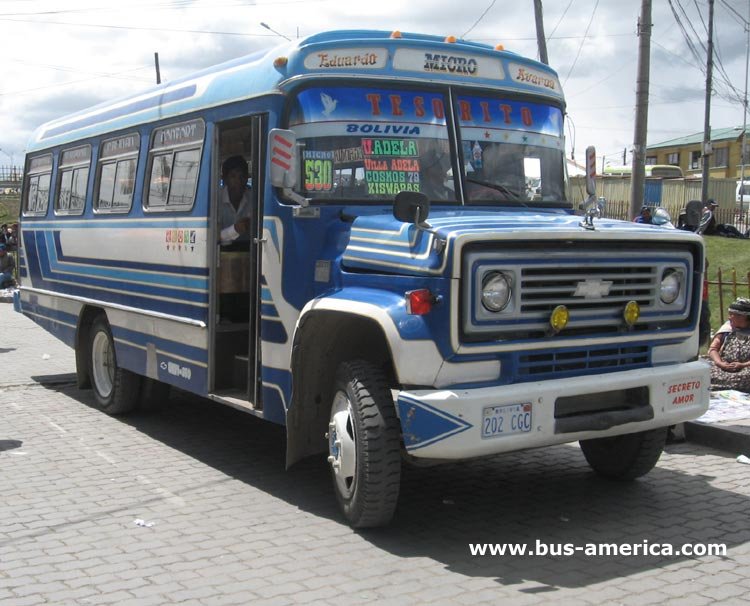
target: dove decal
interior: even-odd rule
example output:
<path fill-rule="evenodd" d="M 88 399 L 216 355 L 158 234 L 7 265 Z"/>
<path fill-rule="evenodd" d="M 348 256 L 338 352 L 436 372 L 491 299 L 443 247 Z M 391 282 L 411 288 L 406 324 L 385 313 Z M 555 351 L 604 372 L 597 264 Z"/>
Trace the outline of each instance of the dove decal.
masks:
<path fill-rule="evenodd" d="M 328 117 L 335 111 L 338 101 L 329 95 L 325 93 L 320 93 L 321 101 L 323 105 L 323 110 L 322 112 L 324 116 Z"/>

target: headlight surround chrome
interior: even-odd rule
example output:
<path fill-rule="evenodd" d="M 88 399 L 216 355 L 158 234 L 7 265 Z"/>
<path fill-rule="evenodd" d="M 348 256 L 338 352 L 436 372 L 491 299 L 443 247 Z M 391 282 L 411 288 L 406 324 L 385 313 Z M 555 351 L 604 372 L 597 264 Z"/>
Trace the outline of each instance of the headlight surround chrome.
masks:
<path fill-rule="evenodd" d="M 680 295 L 682 284 L 682 274 L 678 271 L 672 268 L 664 270 L 660 285 L 660 298 L 662 302 L 668 305 L 677 301 Z"/>
<path fill-rule="evenodd" d="M 489 311 L 497 313 L 504 310 L 508 305 L 511 299 L 512 291 L 512 280 L 510 276 L 502 272 L 494 271 L 486 274 L 483 278 L 482 282 L 481 301 L 483 306 Z"/>

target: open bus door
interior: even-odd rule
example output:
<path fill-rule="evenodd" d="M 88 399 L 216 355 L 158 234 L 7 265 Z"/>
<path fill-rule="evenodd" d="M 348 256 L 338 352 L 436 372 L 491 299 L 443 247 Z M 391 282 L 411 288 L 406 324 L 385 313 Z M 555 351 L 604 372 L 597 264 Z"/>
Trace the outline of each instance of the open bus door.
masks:
<path fill-rule="evenodd" d="M 210 397 L 239 408 L 260 410 L 260 348 L 259 344 L 260 290 L 259 286 L 263 200 L 262 167 L 264 160 L 265 116 L 260 115 L 218 122 L 214 139 L 212 164 L 215 183 L 211 216 L 215 234 L 215 261 L 212 265 L 212 308 L 211 345 L 209 355 Z M 221 242 L 222 205 L 229 204 L 226 188 L 221 179 L 222 165 L 229 157 L 241 156 L 247 161 L 248 173 L 247 188 L 243 195 L 249 198 L 253 210 L 249 230 L 230 242 Z"/>

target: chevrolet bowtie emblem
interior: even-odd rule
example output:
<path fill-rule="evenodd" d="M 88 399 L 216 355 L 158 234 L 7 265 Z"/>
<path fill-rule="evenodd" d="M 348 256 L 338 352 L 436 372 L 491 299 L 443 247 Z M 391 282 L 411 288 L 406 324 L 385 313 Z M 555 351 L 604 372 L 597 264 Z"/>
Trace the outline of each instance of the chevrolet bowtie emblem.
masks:
<path fill-rule="evenodd" d="M 578 283 L 573 296 L 578 297 L 583 297 L 587 299 L 602 298 L 608 295 L 613 282 L 611 281 L 596 279 L 588 279 Z"/>

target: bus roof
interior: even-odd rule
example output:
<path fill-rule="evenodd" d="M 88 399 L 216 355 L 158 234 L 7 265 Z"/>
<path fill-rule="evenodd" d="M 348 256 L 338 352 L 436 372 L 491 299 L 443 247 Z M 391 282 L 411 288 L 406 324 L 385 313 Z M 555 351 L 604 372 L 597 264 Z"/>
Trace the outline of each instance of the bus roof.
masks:
<path fill-rule="evenodd" d="M 556 72 L 545 65 L 505 50 L 498 50 L 488 45 L 460 40 L 453 42 L 438 36 L 369 30 L 341 30 L 317 34 L 229 61 L 145 90 L 135 95 L 107 102 L 44 124 L 33 133 L 27 149 L 29 153 L 70 142 L 245 99 L 264 94 L 283 92 L 307 77 L 343 78 L 352 76 L 403 79 L 433 83 L 453 83 L 543 95 L 562 105 L 563 95 Z"/>
<path fill-rule="evenodd" d="M 678 166 L 674 165 L 645 165 L 644 171 L 646 177 L 675 178 L 679 178 L 683 177 L 682 169 Z M 603 176 L 631 176 L 632 172 L 632 166 L 627 165 L 625 166 L 606 166 L 603 171 Z"/>

